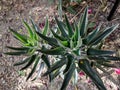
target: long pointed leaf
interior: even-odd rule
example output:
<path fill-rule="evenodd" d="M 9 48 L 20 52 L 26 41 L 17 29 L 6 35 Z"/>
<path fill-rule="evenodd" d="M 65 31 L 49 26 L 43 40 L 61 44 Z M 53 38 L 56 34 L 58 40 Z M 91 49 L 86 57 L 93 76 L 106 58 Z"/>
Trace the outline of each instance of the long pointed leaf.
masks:
<path fill-rule="evenodd" d="M 20 69 L 23 70 L 29 67 L 35 60 L 37 55 L 35 55 L 37 54 L 33 55 L 27 64 L 22 68 Z"/>
<path fill-rule="evenodd" d="M 78 40 L 80 36 L 79 30 L 77 24 L 75 22 L 74 27 L 75 28 L 74 35 L 75 41 L 79 41 Z"/>
<path fill-rule="evenodd" d="M 13 47 L 7 46 L 5 47 L 13 50 L 17 50 L 20 51 L 18 50 L 22 51 L 26 50 L 26 51 L 30 48 L 26 47 Z"/>
<path fill-rule="evenodd" d="M 31 17 L 30 20 L 32 24 L 33 29 L 36 31 L 40 31 L 40 30 Z"/>
<path fill-rule="evenodd" d="M 71 26 L 66 15 L 65 16 L 66 23 L 68 30 L 68 32 L 70 39 L 73 35 L 73 31 Z"/>
<path fill-rule="evenodd" d="M 32 57 L 29 57 L 25 59 L 14 64 L 14 66 L 16 66 L 24 64 L 28 62 L 31 58 Z"/>
<path fill-rule="evenodd" d="M 54 55 L 63 55 L 65 53 L 63 48 L 59 47 L 57 47 L 53 49 L 50 49 L 46 50 L 48 49 L 44 50 L 36 50 L 38 51 L 45 54 Z"/>
<path fill-rule="evenodd" d="M 46 19 L 45 28 L 44 26 L 43 33 L 42 34 L 46 36 L 49 28 L 49 23 L 48 19 Z"/>
<path fill-rule="evenodd" d="M 72 37 L 74 42 L 74 46 L 76 46 L 76 49 L 78 45 L 79 47 L 79 42 L 80 40 L 78 39 L 82 39 L 81 38 L 77 24 L 75 22 L 74 26 L 74 30 L 75 29 L 73 37 Z"/>
<path fill-rule="evenodd" d="M 63 81 L 62 86 L 60 90 L 66 90 L 66 88 L 70 81 L 72 77 L 73 73 L 75 69 L 75 65 L 73 63 L 70 69 L 66 74 Z"/>
<path fill-rule="evenodd" d="M 26 42 L 27 44 L 27 36 L 20 34 L 12 29 L 10 27 L 10 31 L 13 33 L 14 37 L 20 41 L 25 44 Z"/>
<path fill-rule="evenodd" d="M 118 24 L 113 26 L 112 26 L 108 28 L 100 34 L 95 37 L 89 44 L 90 45 L 96 45 L 97 44 L 108 36 L 120 25 Z"/>
<path fill-rule="evenodd" d="M 109 51 L 96 49 L 90 48 L 88 48 L 87 53 L 87 55 L 111 55 L 115 53 L 114 51 Z"/>
<path fill-rule="evenodd" d="M 81 37 L 79 36 L 77 43 L 76 48 L 80 48 L 81 47 L 83 42 Z"/>
<path fill-rule="evenodd" d="M 89 44 L 97 35 L 97 34 L 100 29 L 101 25 L 100 24 L 97 28 L 87 35 L 87 38 L 86 36 L 83 42 L 86 44 Z"/>
<path fill-rule="evenodd" d="M 44 40 L 48 42 L 50 45 L 54 46 L 58 46 L 57 40 L 53 38 L 49 37 L 46 36 L 37 31 L 36 31 L 39 36 Z"/>
<path fill-rule="evenodd" d="M 50 66 L 50 62 L 48 56 L 43 54 L 41 57 L 44 62 L 48 68 L 52 67 Z"/>
<path fill-rule="evenodd" d="M 74 58 L 72 57 L 74 56 L 68 55 L 67 56 L 68 61 L 67 59 L 67 65 L 64 71 L 62 72 L 65 73 L 70 69 L 70 68 L 73 63 Z"/>
<path fill-rule="evenodd" d="M 38 57 L 36 57 L 34 66 L 28 76 L 26 80 L 27 80 L 32 76 L 35 71 L 40 59 L 39 55 Z"/>
<path fill-rule="evenodd" d="M 35 32 L 36 31 L 40 31 L 40 30 L 33 20 L 31 19 L 33 18 L 30 18 L 31 24 L 32 22 L 32 27 L 34 31 Z M 35 40 L 38 40 L 38 36 L 36 32 L 35 34 L 34 32 L 34 36 Z"/>
<path fill-rule="evenodd" d="M 38 70 L 37 75 L 34 79 L 31 80 L 33 81 L 37 79 L 37 78 L 41 77 L 42 72 L 44 68 L 44 62 L 41 62 L 41 63 Z"/>
<path fill-rule="evenodd" d="M 54 79 L 61 73 L 60 69 L 55 70 L 51 75 L 51 79 L 50 82 Z"/>
<path fill-rule="evenodd" d="M 78 30 L 80 30 L 83 17 L 83 15 L 82 13 L 79 19 L 78 24 L 77 23 Z M 80 34 L 80 33 L 79 32 L 79 34 Z"/>
<path fill-rule="evenodd" d="M 88 20 L 88 8 L 87 6 L 83 14 L 83 16 L 81 21 L 80 30 L 80 36 L 83 37 L 84 37 L 87 32 L 87 28 Z"/>
<path fill-rule="evenodd" d="M 44 74 L 43 76 L 45 76 L 49 74 L 55 70 L 63 66 L 66 62 L 66 60 L 60 59 L 62 60 L 58 61 L 52 65 L 52 67 L 48 69 L 49 70 L 45 73 Z"/>
<path fill-rule="evenodd" d="M 63 37 L 67 37 L 68 39 L 68 36 L 64 28 L 63 27 L 63 26 L 59 20 L 55 17 L 55 19 L 60 30 Z"/>
<path fill-rule="evenodd" d="M 56 38 L 63 41 L 66 40 L 66 39 L 60 36 L 52 30 L 51 31 L 55 38 Z"/>
<path fill-rule="evenodd" d="M 47 55 L 43 54 L 41 57 L 44 62 L 49 70 L 50 66 L 51 67 L 49 59 Z M 53 78 L 54 75 L 51 73 L 49 75 L 49 81 L 51 82 Z"/>
<path fill-rule="evenodd" d="M 34 33 L 28 23 L 24 20 L 23 21 L 24 25 L 26 28 L 29 34 L 30 38 L 33 38 Z"/>
<path fill-rule="evenodd" d="M 94 70 L 93 68 L 92 70 L 92 68 L 88 61 L 86 60 L 82 60 L 84 61 L 79 61 L 79 65 L 78 63 L 80 69 L 82 69 L 92 80 L 100 90 L 106 90 L 106 89 L 101 79 Z"/>
<path fill-rule="evenodd" d="M 88 56 L 89 59 L 97 60 L 108 61 L 120 61 L 120 57 L 110 56 L 99 56 L 101 55 L 97 56 L 98 55 L 94 56 L 96 55 L 92 56 Z"/>

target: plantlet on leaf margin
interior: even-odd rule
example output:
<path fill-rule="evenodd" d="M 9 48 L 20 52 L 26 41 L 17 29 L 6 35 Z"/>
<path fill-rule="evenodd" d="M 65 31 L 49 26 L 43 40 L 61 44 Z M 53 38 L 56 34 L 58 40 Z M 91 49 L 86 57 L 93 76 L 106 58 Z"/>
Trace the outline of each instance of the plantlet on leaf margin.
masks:
<path fill-rule="evenodd" d="M 88 27 L 87 29 L 88 23 L 88 8 L 87 6 L 78 24 L 76 21 L 74 24 L 74 26 L 71 26 L 68 19 L 66 15 L 65 16 L 65 23 L 56 18 L 55 19 L 58 27 L 57 28 L 57 29 L 60 33 L 53 31 L 55 30 L 49 29 L 51 30 L 49 33 L 53 34 L 51 35 L 47 33 L 45 35 L 44 33 L 40 31 L 36 24 L 33 22 L 34 31 L 35 29 L 34 34 L 40 39 L 35 41 L 40 44 L 37 45 L 41 45 L 38 47 L 32 46 L 33 50 L 34 48 L 34 52 L 28 57 L 23 61 L 15 65 L 20 65 L 24 63 L 27 63 L 25 67 L 27 67 L 33 64 L 34 63 L 33 69 L 32 70 L 27 79 L 28 79 L 32 76 L 35 71 L 35 68 L 38 66 L 39 60 L 47 66 L 47 70 L 42 76 L 50 75 L 49 76 L 50 81 L 51 81 L 57 77 L 58 75 L 62 74 L 64 75 L 64 79 L 60 90 L 66 90 L 67 87 L 70 81 L 71 81 L 75 84 L 74 85 L 76 84 L 78 79 L 77 77 L 80 71 L 84 72 L 86 75 L 87 76 L 92 80 L 99 90 L 106 90 L 106 88 L 103 83 L 98 73 L 96 73 L 95 69 L 99 68 L 99 66 L 109 67 L 112 66 L 110 63 L 111 62 L 120 60 L 120 57 L 112 56 L 115 53 L 112 51 L 100 50 L 102 49 L 97 47 L 101 47 L 102 44 L 101 44 L 103 40 L 115 30 L 118 26 L 118 24 L 110 27 L 105 28 L 103 31 L 100 31 L 100 26 L 96 27 L 96 29 L 90 32 L 88 32 Z M 22 35 L 12 30 L 11 30 L 16 38 L 23 43 L 25 43 L 26 43 L 27 39 L 28 38 L 21 37 Z M 52 63 L 50 61 L 51 58 L 47 57 L 49 56 L 54 57 L 55 61 L 56 62 Z M 9 48 L 19 52 L 20 51 L 24 51 L 26 50 L 22 50 L 14 49 L 14 46 L 13 48 Z M 48 31 L 48 27 L 47 29 L 48 24 L 47 22 L 45 26 L 46 30 Z M 5 54 L 14 55 L 13 51 L 9 53 L 7 53 Z M 25 46 L 22 44 L 23 45 L 22 48 L 25 47 L 29 48 L 31 47 Z M 40 41 L 41 39 L 43 42 L 42 43 L 38 41 Z M 93 67 L 94 65 L 94 69 Z"/>

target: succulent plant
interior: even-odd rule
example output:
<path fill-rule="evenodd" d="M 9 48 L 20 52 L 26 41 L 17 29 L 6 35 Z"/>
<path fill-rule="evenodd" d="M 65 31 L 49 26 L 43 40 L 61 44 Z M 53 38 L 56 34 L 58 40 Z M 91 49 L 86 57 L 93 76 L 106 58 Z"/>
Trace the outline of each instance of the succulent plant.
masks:
<path fill-rule="evenodd" d="M 22 35 L 11 29 L 12 32 L 16 39 L 17 38 L 21 43 L 22 41 L 22 47 L 18 48 L 12 47 L 7 47 L 9 48 L 18 51 L 17 53 L 9 52 L 5 53 L 11 55 L 17 55 L 26 54 L 30 55 L 26 59 L 22 61 L 15 64 L 16 65 L 21 65 L 26 63 L 26 65 L 20 70 L 23 70 L 34 63 L 33 67 L 30 73 L 27 78 L 28 79 L 32 76 L 35 71 L 36 67 L 37 67 L 39 62 L 41 62 L 39 66 L 39 70 L 40 74 L 42 69 L 41 69 L 44 65 L 44 63 L 47 67 L 47 71 L 41 76 L 45 76 L 49 75 L 49 80 L 51 81 L 61 74 L 64 76 L 62 85 L 60 90 L 65 90 L 71 80 L 75 85 L 77 83 L 78 77 L 78 72 L 82 71 L 92 80 L 99 90 L 106 90 L 106 88 L 103 83 L 99 75 L 96 71 L 95 69 L 96 69 L 102 66 L 105 67 L 110 67 L 114 66 L 111 63 L 111 62 L 120 60 L 120 57 L 113 56 L 114 52 L 115 51 L 102 50 L 102 47 L 104 39 L 112 33 L 118 26 L 118 24 L 110 27 L 108 27 L 102 30 L 100 25 L 90 32 L 88 30 L 88 7 L 87 7 L 81 17 L 78 23 L 76 21 L 73 26 L 70 23 L 66 15 L 65 16 L 65 24 L 62 20 L 61 22 L 56 16 L 55 18 L 57 25 L 58 26 L 56 30 L 52 29 L 47 28 L 49 27 L 48 22 L 48 20 L 43 31 L 38 28 L 36 24 L 32 21 L 33 29 L 31 29 L 29 25 L 25 22 L 24 22 L 26 27 L 29 32 L 29 36 Z M 32 48 L 33 51 L 35 51 L 30 54 L 28 54 L 29 52 Z M 54 58 L 54 63 L 49 60 L 52 59 Z M 47 33 L 48 29 L 51 30 L 49 31 L 51 32 Z M 54 57 L 53 58 L 49 58 L 52 57 Z"/>

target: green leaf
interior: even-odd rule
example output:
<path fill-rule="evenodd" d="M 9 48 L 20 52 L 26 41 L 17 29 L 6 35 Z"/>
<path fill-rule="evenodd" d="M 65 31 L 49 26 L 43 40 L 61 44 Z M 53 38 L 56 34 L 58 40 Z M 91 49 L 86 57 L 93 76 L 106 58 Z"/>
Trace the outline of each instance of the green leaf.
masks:
<path fill-rule="evenodd" d="M 119 25 L 118 24 L 113 26 L 112 26 L 108 28 L 101 33 L 96 36 L 89 44 L 90 45 L 95 45 L 99 43 L 112 33 Z"/>
<path fill-rule="evenodd" d="M 81 27 L 82 19 L 83 19 L 83 14 L 81 14 L 80 18 L 79 17 L 78 24 L 77 24 L 78 30 L 80 30 Z M 79 31 L 80 32 L 80 31 Z M 80 34 L 80 33 L 79 34 Z"/>
<path fill-rule="evenodd" d="M 66 15 L 65 15 L 66 27 L 67 25 L 68 32 L 70 39 L 73 35 L 73 31 L 71 26 Z"/>
<path fill-rule="evenodd" d="M 47 55 L 43 54 L 41 57 L 44 62 L 48 68 L 49 69 L 51 67 L 49 59 Z M 53 80 L 54 75 L 52 73 L 50 74 L 49 75 L 49 79 L 51 83 L 52 78 Z"/>
<path fill-rule="evenodd" d="M 32 64 L 35 60 L 37 55 L 35 54 L 33 55 L 32 56 L 28 63 L 22 68 L 20 69 L 23 70 L 27 68 L 31 65 L 32 65 Z"/>
<path fill-rule="evenodd" d="M 57 40 L 53 38 L 49 37 L 46 36 L 37 31 L 36 32 L 43 40 L 47 41 L 50 45 L 55 46 L 59 46 Z"/>
<path fill-rule="evenodd" d="M 62 41 L 66 40 L 64 37 L 60 36 L 51 29 L 51 31 L 55 38 L 56 38 Z"/>
<path fill-rule="evenodd" d="M 73 73 L 73 75 L 72 79 L 73 85 L 76 85 L 78 80 L 78 73 L 76 68 Z"/>
<path fill-rule="evenodd" d="M 94 47 L 97 49 L 102 49 L 102 47 L 104 44 L 105 40 L 103 41 L 102 41 Z"/>
<path fill-rule="evenodd" d="M 85 37 L 84 41 L 83 39 L 84 44 L 88 44 L 96 37 L 98 32 L 99 32 L 101 26 L 100 24 L 97 28 L 87 35 L 87 37 Z"/>
<path fill-rule="evenodd" d="M 33 38 L 34 34 L 34 33 L 28 23 L 24 20 L 23 21 L 24 25 L 26 28 L 29 34 L 30 38 Z"/>
<path fill-rule="evenodd" d="M 59 29 L 61 32 L 62 36 L 68 38 L 68 36 L 65 30 L 65 29 L 60 21 L 55 17 L 55 19 L 59 28 Z"/>
<path fill-rule="evenodd" d="M 51 68 L 49 68 L 47 72 L 42 75 L 45 76 L 49 74 L 59 68 L 63 66 L 66 62 L 66 60 L 64 58 L 60 60 L 53 64 Z"/>
<path fill-rule="evenodd" d="M 75 69 L 75 65 L 73 63 L 69 70 L 66 74 L 63 81 L 62 86 L 60 90 L 66 90 L 67 85 L 68 85 L 70 80 L 71 80 L 73 73 Z"/>
<path fill-rule="evenodd" d="M 17 52 L 6 52 L 3 54 L 10 55 L 18 55 L 18 56 L 28 53 L 25 51 L 21 51 Z"/>
<path fill-rule="evenodd" d="M 65 54 L 65 50 L 61 47 L 57 47 L 52 49 L 47 49 L 43 50 L 42 49 L 40 50 L 36 50 L 38 51 L 45 54 L 54 55 L 61 55 Z"/>
<path fill-rule="evenodd" d="M 49 23 L 48 19 L 46 19 L 45 28 L 44 26 L 43 33 L 42 34 L 46 36 L 49 28 Z"/>
<path fill-rule="evenodd" d="M 120 59 L 120 57 L 110 56 L 104 56 L 98 55 L 100 56 L 95 55 L 97 56 L 93 55 L 95 56 L 88 56 L 89 59 L 97 60 L 108 61 L 119 61 Z"/>
<path fill-rule="evenodd" d="M 77 42 L 76 48 L 80 48 L 82 45 L 82 39 L 79 35 L 79 38 Z"/>
<path fill-rule="evenodd" d="M 19 40 L 21 42 L 25 44 L 26 42 L 27 44 L 27 36 L 20 34 L 12 29 L 10 27 L 10 30 L 13 34 L 15 38 Z"/>
<path fill-rule="evenodd" d="M 33 20 L 31 19 L 33 18 L 30 18 L 34 32 L 36 31 L 40 31 L 40 30 Z M 35 32 L 34 35 L 35 40 L 38 40 L 38 36 Z"/>
<path fill-rule="evenodd" d="M 39 77 L 41 77 L 42 72 L 44 68 L 44 62 L 41 62 L 41 63 L 38 70 L 37 75 L 34 79 L 31 80 L 33 81 L 35 80 Z"/>
<path fill-rule="evenodd" d="M 28 62 L 31 58 L 32 57 L 27 57 L 29 58 L 25 58 L 25 59 L 14 64 L 14 66 L 16 66 L 24 64 Z"/>
<path fill-rule="evenodd" d="M 13 47 L 7 46 L 5 47 L 13 50 L 23 51 L 27 50 L 26 51 L 30 48 L 26 47 Z"/>
<path fill-rule="evenodd" d="M 79 65 L 78 63 L 80 69 L 81 69 L 89 76 L 99 89 L 100 90 L 106 90 L 106 89 L 101 79 L 97 74 L 93 68 L 92 70 L 91 64 L 90 66 L 89 61 L 85 60 L 79 61 Z"/>
<path fill-rule="evenodd" d="M 80 35 L 82 38 L 86 35 L 87 31 L 88 19 L 88 8 L 87 6 L 83 14 L 83 16 L 81 21 L 80 30 Z"/>
<path fill-rule="evenodd" d="M 60 47 L 67 50 L 69 47 L 70 49 L 70 45 L 68 41 L 63 41 L 57 40 L 59 45 L 59 47 Z M 64 51 L 65 51 L 65 50 L 64 49 Z"/>
<path fill-rule="evenodd" d="M 44 62 L 48 68 L 52 67 L 50 66 L 50 62 L 48 56 L 44 54 L 41 56 L 41 57 Z"/>
<path fill-rule="evenodd" d="M 29 48 L 28 55 L 33 55 L 35 53 L 36 49 L 35 48 L 31 48 L 30 50 Z"/>
<path fill-rule="evenodd" d="M 33 29 L 36 31 L 40 31 L 38 27 L 35 23 L 31 17 L 30 20 L 32 24 Z"/>
<path fill-rule="evenodd" d="M 67 56 L 67 64 L 65 70 L 64 69 L 63 73 L 69 72 L 68 71 L 72 65 L 74 60 L 73 56 L 69 54 Z"/>
<path fill-rule="evenodd" d="M 37 46 L 37 41 L 34 39 L 28 38 L 27 41 L 29 44 L 29 46 L 34 47 L 32 46 Z"/>
<path fill-rule="evenodd" d="M 74 45 L 77 49 L 79 47 L 81 42 L 81 38 L 77 24 L 75 22 L 74 27 L 75 31 L 73 37 L 72 36 L 74 43 Z"/>
<path fill-rule="evenodd" d="M 87 53 L 87 55 L 111 55 L 115 53 L 114 51 L 109 51 L 96 49 L 92 48 L 88 48 Z"/>
<path fill-rule="evenodd" d="M 79 30 L 77 25 L 76 24 L 75 22 L 74 26 L 75 30 L 74 35 L 75 41 L 78 41 L 80 36 Z"/>
<path fill-rule="evenodd" d="M 67 41 L 60 41 L 61 44 L 66 47 L 69 47 L 69 42 Z"/>
<path fill-rule="evenodd" d="M 61 73 L 60 68 L 56 70 L 51 74 L 51 78 L 50 82 L 54 79 Z"/>
<path fill-rule="evenodd" d="M 40 59 L 39 55 L 38 57 L 36 57 L 34 66 L 28 76 L 26 80 L 27 80 L 32 76 L 35 71 Z"/>

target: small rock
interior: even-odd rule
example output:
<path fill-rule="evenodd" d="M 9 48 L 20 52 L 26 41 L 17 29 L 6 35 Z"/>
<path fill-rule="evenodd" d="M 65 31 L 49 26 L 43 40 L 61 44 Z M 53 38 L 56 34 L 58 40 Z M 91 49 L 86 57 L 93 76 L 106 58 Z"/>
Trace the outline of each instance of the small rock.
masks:
<path fill-rule="evenodd" d="M 119 7 L 117 11 L 118 11 L 119 14 L 120 12 L 120 8 Z"/>

